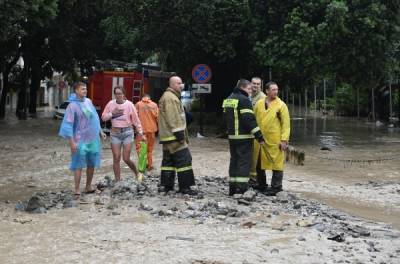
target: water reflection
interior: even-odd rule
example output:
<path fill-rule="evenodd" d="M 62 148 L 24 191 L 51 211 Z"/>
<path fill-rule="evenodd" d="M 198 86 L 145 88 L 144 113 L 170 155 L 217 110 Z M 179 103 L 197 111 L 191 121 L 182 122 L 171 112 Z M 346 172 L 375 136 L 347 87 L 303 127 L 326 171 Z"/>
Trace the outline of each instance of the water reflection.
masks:
<path fill-rule="evenodd" d="M 345 147 L 360 145 L 371 145 L 390 144 L 394 142 L 400 142 L 400 133 L 394 129 L 389 129 L 385 127 L 379 128 L 365 122 L 353 119 L 345 118 L 322 118 L 318 117 L 312 118 L 301 118 L 297 117 L 291 119 L 291 140 L 292 144 L 297 146 L 308 145 L 335 147 Z"/>

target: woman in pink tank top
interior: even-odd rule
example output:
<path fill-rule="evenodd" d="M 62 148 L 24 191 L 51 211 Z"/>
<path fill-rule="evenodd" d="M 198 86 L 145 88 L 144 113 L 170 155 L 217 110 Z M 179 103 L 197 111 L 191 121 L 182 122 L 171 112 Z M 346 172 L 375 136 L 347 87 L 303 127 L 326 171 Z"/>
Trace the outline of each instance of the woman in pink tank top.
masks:
<path fill-rule="evenodd" d="M 113 168 L 116 181 L 122 180 L 120 169 L 121 151 L 122 146 L 122 157 L 124 161 L 134 173 L 137 180 L 142 182 L 143 178 L 143 174 L 139 172 L 133 161 L 130 158 L 132 141 L 133 143 L 134 134 L 133 127 L 139 135 L 140 140 L 144 140 L 142 128 L 136 109 L 133 103 L 125 98 L 125 89 L 121 86 L 116 86 L 113 90 L 116 99 L 108 102 L 102 114 L 102 120 L 107 121 L 111 120 L 112 125 L 111 134 L 111 146 L 113 157 Z"/>

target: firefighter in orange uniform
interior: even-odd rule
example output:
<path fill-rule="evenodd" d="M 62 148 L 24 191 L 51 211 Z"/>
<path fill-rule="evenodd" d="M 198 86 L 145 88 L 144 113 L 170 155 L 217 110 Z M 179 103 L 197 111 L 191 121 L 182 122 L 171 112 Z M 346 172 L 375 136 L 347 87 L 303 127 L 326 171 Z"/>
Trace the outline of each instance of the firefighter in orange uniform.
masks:
<path fill-rule="evenodd" d="M 143 132 L 147 140 L 148 149 L 147 154 L 147 170 L 153 170 L 153 160 L 152 158 L 155 140 L 155 135 L 158 130 L 158 118 L 159 110 L 157 104 L 152 101 L 149 95 L 145 94 L 139 102 L 135 105 L 137 110 L 140 121 L 142 125 Z M 140 141 L 136 140 L 136 149 L 139 154 L 140 148 Z"/>

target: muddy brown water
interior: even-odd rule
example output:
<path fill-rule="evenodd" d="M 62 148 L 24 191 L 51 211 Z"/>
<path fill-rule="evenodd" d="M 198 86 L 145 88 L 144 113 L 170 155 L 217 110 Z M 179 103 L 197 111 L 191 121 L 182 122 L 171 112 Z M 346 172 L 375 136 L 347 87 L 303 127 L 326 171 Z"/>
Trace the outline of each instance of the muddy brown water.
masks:
<path fill-rule="evenodd" d="M 294 146 L 305 151 L 306 155 L 305 166 L 288 166 L 288 171 L 296 178 L 300 176 L 304 181 L 299 189 L 307 197 L 319 200 L 333 207 L 338 208 L 350 214 L 376 221 L 386 222 L 400 228 L 400 134 L 399 128 L 376 127 L 373 123 L 347 118 L 310 118 L 298 117 L 292 120 L 292 132 L 291 141 Z M 325 187 L 322 191 L 314 186 L 307 186 L 307 181 L 324 182 Z M 332 151 L 322 151 L 320 147 L 328 147 Z"/>
<path fill-rule="evenodd" d="M 19 121 L 12 118 L 0 122 L 0 263 L 192 263 L 321 263 L 321 259 L 328 263 L 348 262 L 353 263 L 398 263 L 400 243 L 395 229 L 386 229 L 386 223 L 398 226 L 395 218 L 400 207 L 399 190 L 399 164 L 392 161 L 371 166 L 355 166 L 318 159 L 322 157 L 344 158 L 356 156 L 371 158 L 387 155 L 399 154 L 395 144 L 399 136 L 382 130 L 363 132 L 372 128 L 368 125 L 360 124 L 360 139 L 354 134 L 348 141 L 346 125 L 328 122 L 323 130 L 323 120 L 316 120 L 315 137 L 310 131 L 309 119 L 305 127 L 292 121 L 293 132 L 292 141 L 295 146 L 306 151 L 306 166 L 287 165 L 284 180 L 285 189 L 329 204 L 351 214 L 370 219 L 373 223 L 347 217 L 343 222 L 350 225 L 363 225 L 372 230 L 378 229 L 383 231 L 375 231 L 371 237 L 356 238 L 346 237 L 346 243 L 338 243 L 327 239 L 327 235 L 311 228 L 298 227 L 295 223 L 304 216 L 281 213 L 278 204 L 267 202 L 268 206 L 276 206 L 280 214 L 267 217 L 273 210 L 260 210 L 242 219 L 235 219 L 239 224 L 210 219 L 201 224 L 195 219 L 181 219 L 174 217 L 158 218 L 138 209 L 139 200 L 125 201 L 116 201 L 118 208 L 111 210 L 95 204 L 80 204 L 75 208 L 50 210 L 45 214 L 30 214 L 13 210 L 16 200 L 25 200 L 37 191 L 54 191 L 73 188 L 73 179 L 68 167 L 70 154 L 66 141 L 56 136 L 60 121 L 52 120 L 48 114 L 41 118 Z M 226 140 L 213 137 L 198 139 L 192 137 L 190 147 L 193 158 L 193 166 L 196 177 L 227 177 L 229 160 L 228 145 Z M 111 153 L 107 141 L 104 145 L 102 166 L 95 174 L 95 181 L 112 175 Z M 164 208 L 163 203 L 173 206 L 166 201 L 156 197 L 142 200 L 157 209 Z M 156 145 L 154 161 L 157 169 L 161 161 L 161 148 Z M 327 153 L 320 151 L 321 142 L 330 142 L 333 151 Z M 239 223 L 243 221 L 253 221 L 257 224 L 251 228 L 243 228 Z M 132 172 L 121 163 L 123 177 L 132 177 Z M 208 195 L 216 197 L 226 195 L 213 189 Z M 327 140 L 323 138 L 337 128 L 335 137 Z M 372 251 L 368 243 L 375 245 L 381 252 Z M 282 223 L 288 223 L 284 231 L 278 230 Z M 171 203 L 186 203 L 182 198 Z M 374 222 L 384 222 L 383 226 Z M 168 237 L 185 239 L 167 239 Z"/>
<path fill-rule="evenodd" d="M 339 160 L 376 160 L 392 157 L 400 157 L 400 133 L 386 128 L 377 128 L 371 124 L 350 119 L 296 118 L 292 120 L 291 142 L 296 148 L 303 149 L 306 153 L 306 166 L 295 166 L 288 163 L 285 180 L 302 179 L 300 183 L 286 183 L 289 189 L 321 201 L 350 213 L 372 220 L 387 222 L 399 227 L 400 223 L 399 195 L 397 191 L 400 187 L 394 183 L 400 183 L 400 158 L 379 163 L 356 163 L 344 162 Z M 72 173 L 68 170 L 69 152 L 66 142 L 57 136 L 60 120 L 53 120 L 50 112 L 42 112 L 40 118 L 19 121 L 12 117 L 0 122 L 0 166 L 1 170 L 0 187 L 0 200 L 13 202 L 29 198 L 35 191 L 58 190 L 72 187 Z M 193 166 L 199 170 L 208 169 L 201 174 L 213 176 L 226 177 L 229 159 L 227 144 L 225 140 L 209 138 L 205 140 L 192 139 Z M 106 142 L 103 147 L 103 167 L 95 173 L 97 178 L 112 174 L 111 163 L 111 153 Z M 367 190 L 361 186 L 358 191 L 356 184 L 370 182 L 393 182 L 393 187 Z M 156 147 L 155 164 L 160 163 L 161 156 L 159 146 Z M 321 146 L 329 147 L 332 151 L 320 151 Z M 386 204 L 386 200 L 392 200 L 395 196 L 394 204 Z M 123 166 L 123 172 L 129 173 L 129 169 Z"/>

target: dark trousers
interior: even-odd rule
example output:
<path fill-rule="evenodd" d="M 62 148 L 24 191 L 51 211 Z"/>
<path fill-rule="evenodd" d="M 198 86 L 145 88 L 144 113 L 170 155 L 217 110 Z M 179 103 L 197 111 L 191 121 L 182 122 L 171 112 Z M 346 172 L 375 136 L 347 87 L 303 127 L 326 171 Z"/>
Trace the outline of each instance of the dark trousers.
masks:
<path fill-rule="evenodd" d="M 192 158 L 190 152 L 188 148 L 184 148 L 173 153 L 171 153 L 167 150 L 163 150 L 163 155 L 161 171 L 161 181 L 160 185 L 166 188 L 171 190 L 174 188 L 175 180 L 175 176 L 177 173 L 178 177 L 179 189 L 182 190 L 194 185 L 195 183 L 194 176 L 192 168 Z"/>
<path fill-rule="evenodd" d="M 262 170 L 261 167 L 261 150 L 260 152 L 257 160 L 256 171 L 257 174 L 256 177 L 258 185 L 258 188 L 266 188 L 268 185 L 266 181 L 266 174 L 265 170 Z"/>
<path fill-rule="evenodd" d="M 251 167 L 252 160 L 253 142 L 252 138 L 247 140 L 229 140 L 230 150 L 230 164 L 229 169 L 230 183 L 230 187 L 236 187 L 244 191 L 247 190 Z"/>
<path fill-rule="evenodd" d="M 283 171 L 274 170 L 272 171 L 271 188 L 277 190 L 282 190 L 282 189 Z"/>

